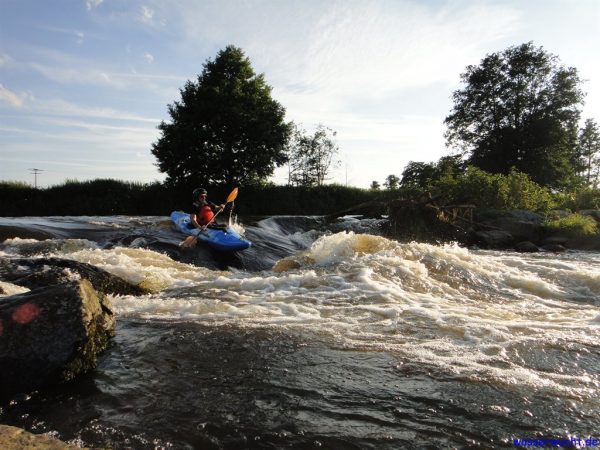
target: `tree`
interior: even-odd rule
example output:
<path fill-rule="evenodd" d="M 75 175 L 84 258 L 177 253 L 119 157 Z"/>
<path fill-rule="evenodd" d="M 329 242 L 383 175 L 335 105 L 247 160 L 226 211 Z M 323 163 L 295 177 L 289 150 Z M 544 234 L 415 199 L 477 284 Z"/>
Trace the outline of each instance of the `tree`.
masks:
<path fill-rule="evenodd" d="M 400 180 L 396 175 L 391 174 L 386 177 L 386 179 L 383 183 L 387 190 L 393 190 L 398 189 Z"/>
<path fill-rule="evenodd" d="M 249 60 L 240 48 L 229 46 L 219 52 L 214 60 L 208 60 L 204 65 L 203 70 L 195 82 L 188 81 L 180 91 L 182 99 L 168 106 L 171 122 L 160 122 L 159 129 L 162 135 L 152 146 L 152 153 L 156 157 L 159 170 L 168 174 L 167 181 L 173 184 L 231 185 L 261 181 L 272 174 L 276 166 L 283 165 L 287 160 L 285 152 L 291 130 L 291 124 L 284 122 L 285 109 L 271 97 L 271 87 L 267 85 L 262 74 L 256 75 Z"/>
<path fill-rule="evenodd" d="M 380 183 L 375 180 L 371 182 L 370 189 L 374 191 L 378 191 L 380 188 Z"/>
<path fill-rule="evenodd" d="M 336 132 L 331 129 L 319 124 L 314 134 L 307 134 L 303 129 L 296 127 L 291 142 L 288 155 L 290 168 L 289 173 L 289 183 L 301 186 L 322 186 L 327 179 L 329 172 L 331 168 L 338 165 L 340 162 L 334 159 L 339 151 L 339 147 L 335 141 Z"/>
<path fill-rule="evenodd" d="M 413 186 L 426 188 L 430 187 L 433 182 L 438 180 L 444 176 L 454 176 L 465 173 L 466 165 L 460 156 L 456 155 L 441 157 L 436 163 L 413 162 L 409 162 L 402 173 L 402 178 L 401 182 L 402 186 Z"/>
<path fill-rule="evenodd" d="M 585 121 L 584 127 L 580 129 L 578 144 L 578 155 L 580 159 L 580 169 L 587 185 L 597 186 L 600 169 L 600 131 L 596 123 L 592 118 Z"/>
<path fill-rule="evenodd" d="M 572 183 L 575 173 L 572 162 L 577 140 L 577 124 L 584 95 L 579 86 L 581 82 L 576 69 L 561 66 L 557 57 L 544 51 L 541 47 L 537 48 L 530 42 L 486 56 L 478 66 L 468 66 L 460 78 L 465 86 L 453 93 L 454 108 L 445 120 L 447 145 L 458 148 L 468 158 L 468 162 L 489 172 L 508 174 L 513 167 L 530 175 L 535 182 L 546 186 L 559 187 Z"/>

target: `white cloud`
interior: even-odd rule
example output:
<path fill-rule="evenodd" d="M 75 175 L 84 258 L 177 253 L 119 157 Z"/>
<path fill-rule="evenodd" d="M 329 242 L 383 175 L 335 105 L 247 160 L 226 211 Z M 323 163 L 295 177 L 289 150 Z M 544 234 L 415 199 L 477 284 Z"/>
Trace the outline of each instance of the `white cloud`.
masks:
<path fill-rule="evenodd" d="M 12 59 L 8 54 L 0 53 L 0 66 L 5 66 L 12 62 Z"/>
<path fill-rule="evenodd" d="M 141 5 L 141 10 L 139 18 L 140 21 L 150 24 L 153 23 L 153 19 L 155 12 L 153 9 L 148 7 L 144 5 Z"/>
<path fill-rule="evenodd" d="M 0 83 L 0 101 L 8 104 L 13 107 L 20 108 L 24 105 L 25 101 L 32 99 L 31 95 L 27 93 L 18 93 L 10 90 L 6 88 Z"/>
<path fill-rule="evenodd" d="M 124 121 L 143 122 L 155 125 L 159 123 L 161 119 L 139 115 L 140 114 L 109 108 L 77 105 L 61 99 L 51 99 L 47 100 L 37 100 L 29 104 L 30 111 L 34 114 L 38 114 L 61 117 L 74 117 L 78 118 L 85 117 L 95 118 L 118 121 Z"/>
<path fill-rule="evenodd" d="M 104 0 L 86 0 L 85 3 L 88 10 L 90 10 L 97 7 L 101 4 L 102 4 Z"/>
<path fill-rule="evenodd" d="M 147 51 L 144 55 L 144 57 L 149 64 L 150 62 L 150 64 L 154 62 L 154 56 L 148 52 Z"/>

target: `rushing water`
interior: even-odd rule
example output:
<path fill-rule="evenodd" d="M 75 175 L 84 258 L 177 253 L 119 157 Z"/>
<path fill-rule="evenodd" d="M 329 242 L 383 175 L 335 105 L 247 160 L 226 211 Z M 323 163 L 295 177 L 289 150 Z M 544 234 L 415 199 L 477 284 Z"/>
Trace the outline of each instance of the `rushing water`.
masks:
<path fill-rule="evenodd" d="M 117 336 L 93 373 L 65 386 L 20 398 L 1 408 L 0 421 L 36 432 L 49 432 L 64 440 L 88 446 L 119 448 L 215 449 L 222 448 L 338 448 L 342 449 L 453 448 L 513 448 L 515 439 L 568 439 L 575 446 L 600 435 L 600 254 L 581 252 L 525 254 L 469 250 L 453 245 L 436 246 L 422 243 L 399 243 L 377 235 L 377 223 L 352 219 L 325 228 L 314 218 L 278 217 L 237 225 L 255 245 L 237 255 L 217 255 L 203 248 L 183 252 L 176 244 L 182 239 L 163 217 L 78 217 L 0 219 L 0 237 L 5 240 L 0 246 L 0 256 L 58 256 L 92 264 L 153 290 L 153 294 L 141 297 L 118 296 L 111 299 L 118 314 Z M 4 290 L 20 290 L 4 284 Z"/>

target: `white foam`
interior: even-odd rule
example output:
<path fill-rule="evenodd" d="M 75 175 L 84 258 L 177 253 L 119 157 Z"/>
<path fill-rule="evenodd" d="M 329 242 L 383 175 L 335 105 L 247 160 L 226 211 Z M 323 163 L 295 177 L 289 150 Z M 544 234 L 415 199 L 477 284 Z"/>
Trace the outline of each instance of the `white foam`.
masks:
<path fill-rule="evenodd" d="M 126 316 L 256 327 L 295 327 L 320 333 L 342 346 L 390 351 L 413 364 L 427 364 L 476 382 L 502 383 L 520 389 L 526 387 L 579 398 L 589 398 L 591 389 L 600 383 L 598 373 L 582 370 L 579 377 L 540 369 L 520 354 L 524 352 L 540 352 L 540 357 L 545 358 L 544 349 L 560 349 L 565 352 L 597 346 L 600 335 L 600 255 L 582 254 L 578 260 L 571 255 L 524 255 L 501 252 L 471 251 L 455 245 L 438 246 L 420 243 L 399 243 L 377 236 L 342 232 L 320 237 L 306 249 L 279 262 L 273 271 L 250 273 L 238 270 L 214 271 L 176 262 L 163 254 L 139 248 L 83 248 L 66 255 L 71 258 L 99 266 L 132 282 L 150 287 L 157 293 L 144 297 L 125 296 L 113 299 L 117 312 Z"/>
<path fill-rule="evenodd" d="M 15 295 L 27 292 L 30 290 L 28 288 L 16 285 L 8 282 L 0 281 L 0 297 Z"/>

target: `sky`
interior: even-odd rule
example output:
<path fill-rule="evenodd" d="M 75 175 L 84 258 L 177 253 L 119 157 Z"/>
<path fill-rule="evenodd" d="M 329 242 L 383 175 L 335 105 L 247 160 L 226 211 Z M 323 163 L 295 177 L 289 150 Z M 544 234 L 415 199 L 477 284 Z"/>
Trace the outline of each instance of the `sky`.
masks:
<path fill-rule="evenodd" d="M 44 187 L 74 180 L 109 178 L 141 182 L 164 180 L 149 149 L 159 136 L 158 123 L 169 120 L 168 105 L 180 99 L 179 89 L 189 80 L 195 80 L 206 62 L 229 44 L 243 48 L 257 73 L 263 73 L 274 98 L 286 108 L 286 118 L 312 133 L 319 123 L 336 131 L 340 165 L 331 171 L 331 182 L 366 188 L 375 180 L 382 184 L 390 173 L 399 176 L 409 161 L 432 162 L 453 151 L 445 146 L 443 121 L 452 108 L 451 93 L 460 87 L 460 75 L 468 65 L 479 64 L 486 55 L 529 41 L 560 58 L 561 64 L 578 68 L 587 96 L 581 119 L 593 118 L 600 122 L 600 0 L 213 0 L 0 0 L 0 179 L 34 183 L 33 168 L 42 170 L 37 176 L 38 186 Z M 286 183 L 287 168 L 277 169 L 272 180 L 280 185 Z"/>

